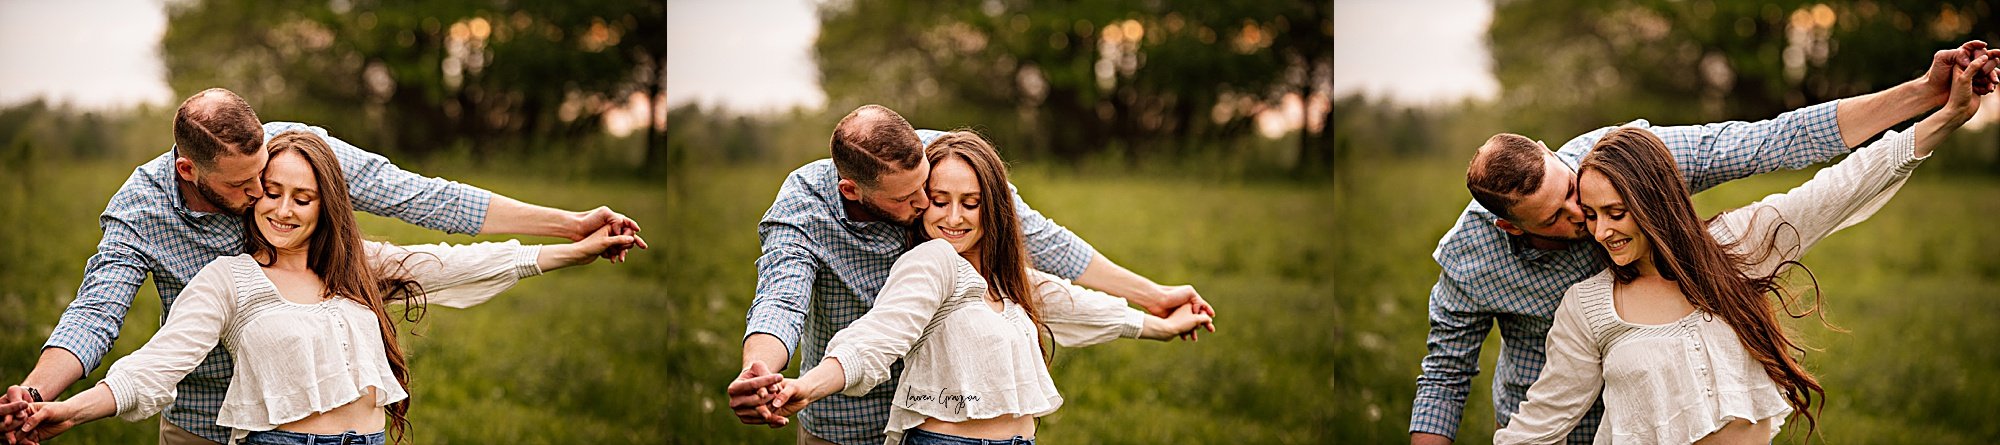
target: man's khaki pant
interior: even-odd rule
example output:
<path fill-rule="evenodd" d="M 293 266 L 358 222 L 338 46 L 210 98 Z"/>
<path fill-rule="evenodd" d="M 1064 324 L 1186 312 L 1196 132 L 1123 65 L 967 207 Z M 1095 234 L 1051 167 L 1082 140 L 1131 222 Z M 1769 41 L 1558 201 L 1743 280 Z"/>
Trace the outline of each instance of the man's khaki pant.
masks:
<path fill-rule="evenodd" d="M 823 439 L 806 432 L 802 426 L 798 427 L 799 434 L 798 445 L 838 445 L 833 442 Z"/>
<path fill-rule="evenodd" d="M 159 445 L 219 445 L 218 442 L 211 441 L 174 425 L 162 416 L 159 438 Z"/>

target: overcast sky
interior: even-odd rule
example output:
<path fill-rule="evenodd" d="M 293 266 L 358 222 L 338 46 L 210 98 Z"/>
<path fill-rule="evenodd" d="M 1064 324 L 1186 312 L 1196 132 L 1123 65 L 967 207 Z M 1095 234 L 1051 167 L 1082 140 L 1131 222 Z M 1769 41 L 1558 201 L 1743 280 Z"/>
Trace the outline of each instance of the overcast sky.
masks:
<path fill-rule="evenodd" d="M 1335 0 L 1335 66 L 1334 87 L 1337 95 L 1358 92 L 1412 104 L 1456 101 L 1465 98 L 1489 99 L 1498 95 L 1499 85 L 1493 75 L 1484 37 L 1492 15 L 1492 5 L 1483 0 Z"/>
<path fill-rule="evenodd" d="M 86 108 L 103 109 L 124 107 L 144 102 L 164 105 L 175 99 L 164 79 L 164 70 L 156 51 L 165 26 L 164 6 L 157 0 L 107 0 L 73 1 L 0 0 L 0 67 L 0 106 L 18 104 L 39 97 Z"/>
<path fill-rule="evenodd" d="M 826 99 L 818 81 L 818 72 L 811 58 L 810 46 L 818 33 L 818 20 L 814 5 L 810 0 L 670 0 L 668 4 L 669 60 L 667 101 L 669 108 L 691 102 L 749 112 L 780 111 L 796 106 L 815 108 L 822 107 Z"/>

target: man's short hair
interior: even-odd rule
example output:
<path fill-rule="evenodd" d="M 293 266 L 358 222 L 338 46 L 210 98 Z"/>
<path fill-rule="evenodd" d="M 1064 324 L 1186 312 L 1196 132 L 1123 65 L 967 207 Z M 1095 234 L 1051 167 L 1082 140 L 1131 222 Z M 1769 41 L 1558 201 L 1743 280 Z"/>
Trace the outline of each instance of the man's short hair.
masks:
<path fill-rule="evenodd" d="M 1522 198 L 1538 191 L 1543 181 L 1547 148 L 1526 137 L 1517 134 L 1501 133 L 1492 137 L 1480 148 L 1468 167 L 1466 176 L 1467 186 L 1476 201 L 1492 213 L 1504 219 L 1513 220 L 1512 209 Z"/>
<path fill-rule="evenodd" d="M 263 146 L 263 132 L 261 123 L 248 103 L 234 92 L 220 88 L 212 88 L 193 94 L 181 104 L 175 115 L 173 136 L 177 155 L 188 158 L 204 168 L 213 166 L 216 159 L 223 154 L 246 155 L 257 153 Z"/>
<path fill-rule="evenodd" d="M 873 187 L 881 175 L 888 172 L 911 169 L 918 166 L 924 155 L 923 145 L 912 126 L 898 114 L 883 106 L 870 104 L 860 107 L 846 115 L 836 126 L 830 143 L 833 162 L 840 176 Z"/>

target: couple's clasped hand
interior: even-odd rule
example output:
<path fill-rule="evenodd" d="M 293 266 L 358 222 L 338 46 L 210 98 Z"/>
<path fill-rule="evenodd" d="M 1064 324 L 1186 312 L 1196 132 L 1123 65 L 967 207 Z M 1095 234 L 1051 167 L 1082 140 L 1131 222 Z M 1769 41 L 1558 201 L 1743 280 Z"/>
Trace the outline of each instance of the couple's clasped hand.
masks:
<path fill-rule="evenodd" d="M 741 371 L 727 388 L 731 409 L 743 424 L 763 424 L 777 429 L 788 424 L 790 416 L 802 410 L 813 401 L 835 392 L 839 388 L 813 387 L 798 380 L 785 378 L 761 362 L 753 362 Z M 1191 286 L 1161 286 L 1162 295 L 1177 295 L 1180 300 L 1175 304 L 1164 306 L 1164 312 L 1148 307 L 1146 311 L 1155 315 L 1147 320 L 1141 330 L 1140 338 L 1169 341 L 1177 337 L 1193 341 L 1196 332 L 1204 327 L 1213 333 L 1213 308 L 1200 298 Z M 819 386 L 837 385 L 837 382 L 822 382 Z M 1173 301 L 1161 299 L 1157 302 L 1169 302 Z"/>
<path fill-rule="evenodd" d="M 77 415 L 68 405 L 54 402 L 34 402 L 26 388 L 22 386 L 9 386 L 4 396 L 0 396 L 0 433 L 0 443 L 10 444 L 38 444 L 67 430 L 75 425 Z"/>
<path fill-rule="evenodd" d="M 788 415 L 782 415 L 775 411 L 771 405 L 776 395 L 785 389 L 785 378 L 760 362 L 752 362 L 749 366 L 745 367 L 728 388 L 729 402 L 739 420 L 745 424 L 764 424 L 776 429 L 788 424 Z"/>
<path fill-rule="evenodd" d="M 1214 319 L 1215 315 L 1213 307 L 1206 302 L 1192 286 L 1187 285 L 1167 286 L 1161 285 L 1157 287 L 1158 298 L 1149 303 L 1141 303 L 1140 306 L 1148 313 L 1162 319 L 1167 329 L 1171 329 L 1179 338 L 1190 341 L 1198 341 L 1198 327 L 1215 333 Z"/>

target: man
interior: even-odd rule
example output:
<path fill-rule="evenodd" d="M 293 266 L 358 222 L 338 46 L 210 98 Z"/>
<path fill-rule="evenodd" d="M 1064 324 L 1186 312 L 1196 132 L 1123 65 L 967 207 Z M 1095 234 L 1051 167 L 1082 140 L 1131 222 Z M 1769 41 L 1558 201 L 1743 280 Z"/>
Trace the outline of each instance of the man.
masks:
<path fill-rule="evenodd" d="M 802 369 L 818 365 L 832 335 L 867 312 L 887 278 L 892 263 L 910 247 L 911 227 L 930 204 L 925 189 L 930 168 L 922 147 L 943 132 L 917 130 L 889 108 L 867 104 L 841 119 L 831 138 L 832 159 L 812 162 L 790 174 L 758 227 L 762 242 L 756 298 L 748 312 L 741 374 L 728 388 L 732 407 L 742 423 L 782 426 L 789 420 L 771 413 L 768 387 L 778 382 L 793 353 L 802 349 Z M 1213 314 L 1191 286 L 1163 286 L 1112 263 L 1077 236 L 1027 206 L 1016 193 L 1014 200 L 1033 267 L 1133 301 L 1151 313 L 1164 316 L 1183 305 L 1194 304 L 1198 311 Z M 830 396 L 801 413 L 800 443 L 882 443 L 895 382 L 892 378 L 863 397 Z"/>
<path fill-rule="evenodd" d="M 0 407 L 8 442 L 27 440 L 12 433 L 20 427 L 20 402 L 52 400 L 102 362 L 115 340 L 136 292 L 150 274 L 163 303 L 162 323 L 177 296 L 200 269 L 215 258 L 242 252 L 245 236 L 240 218 L 264 193 L 260 179 L 268 157 L 262 143 L 271 136 L 290 130 L 307 130 L 322 136 L 337 153 L 357 209 L 450 233 L 477 234 L 501 233 L 581 239 L 607 224 L 620 233 L 637 233 L 637 223 L 604 207 L 585 212 L 570 212 L 527 204 L 468 185 L 406 172 L 382 157 L 329 136 L 324 129 L 291 122 L 261 123 L 249 105 L 233 92 L 219 88 L 202 91 L 185 100 L 174 117 L 174 149 L 138 167 L 112 199 L 99 220 L 103 233 L 97 253 L 89 259 L 79 294 L 62 315 L 33 370 L 20 385 L 9 387 Z M 227 350 L 218 347 L 178 385 L 176 402 L 162 416 L 160 444 L 214 443 L 226 441 L 230 430 L 215 423 L 233 368 Z M 621 262 L 625 252 L 606 252 L 605 258 Z"/>
<path fill-rule="evenodd" d="M 1467 185 L 1474 197 L 1432 255 L 1443 270 L 1430 295 L 1431 332 L 1411 416 L 1412 444 L 1449 444 L 1456 434 L 1484 338 L 1496 323 L 1504 339 L 1494 381 L 1495 424 L 1504 428 L 1540 372 L 1551 318 L 1566 288 L 1608 267 L 1593 251 L 1599 248 L 1587 235 L 1576 193 L 1576 165 L 1611 126 L 1573 138 L 1554 153 L 1540 143 L 1515 134 L 1497 134 L 1483 145 L 1468 168 Z M 1648 129 L 1667 143 L 1692 191 L 1698 192 L 1727 181 L 1782 168 L 1797 169 L 1841 155 L 1890 127 L 1945 103 L 1953 74 L 1987 46 L 1975 40 L 1955 49 L 1937 52 L 1926 75 L 1884 91 L 1795 110 L 1755 123 L 1731 122 L 1693 126 L 1653 126 L 1641 119 L 1626 125 Z M 1602 409 L 1600 402 L 1567 437 L 1570 443 L 1591 443 Z M 1989 93 L 2000 74 L 1982 73 L 1978 94 Z"/>

